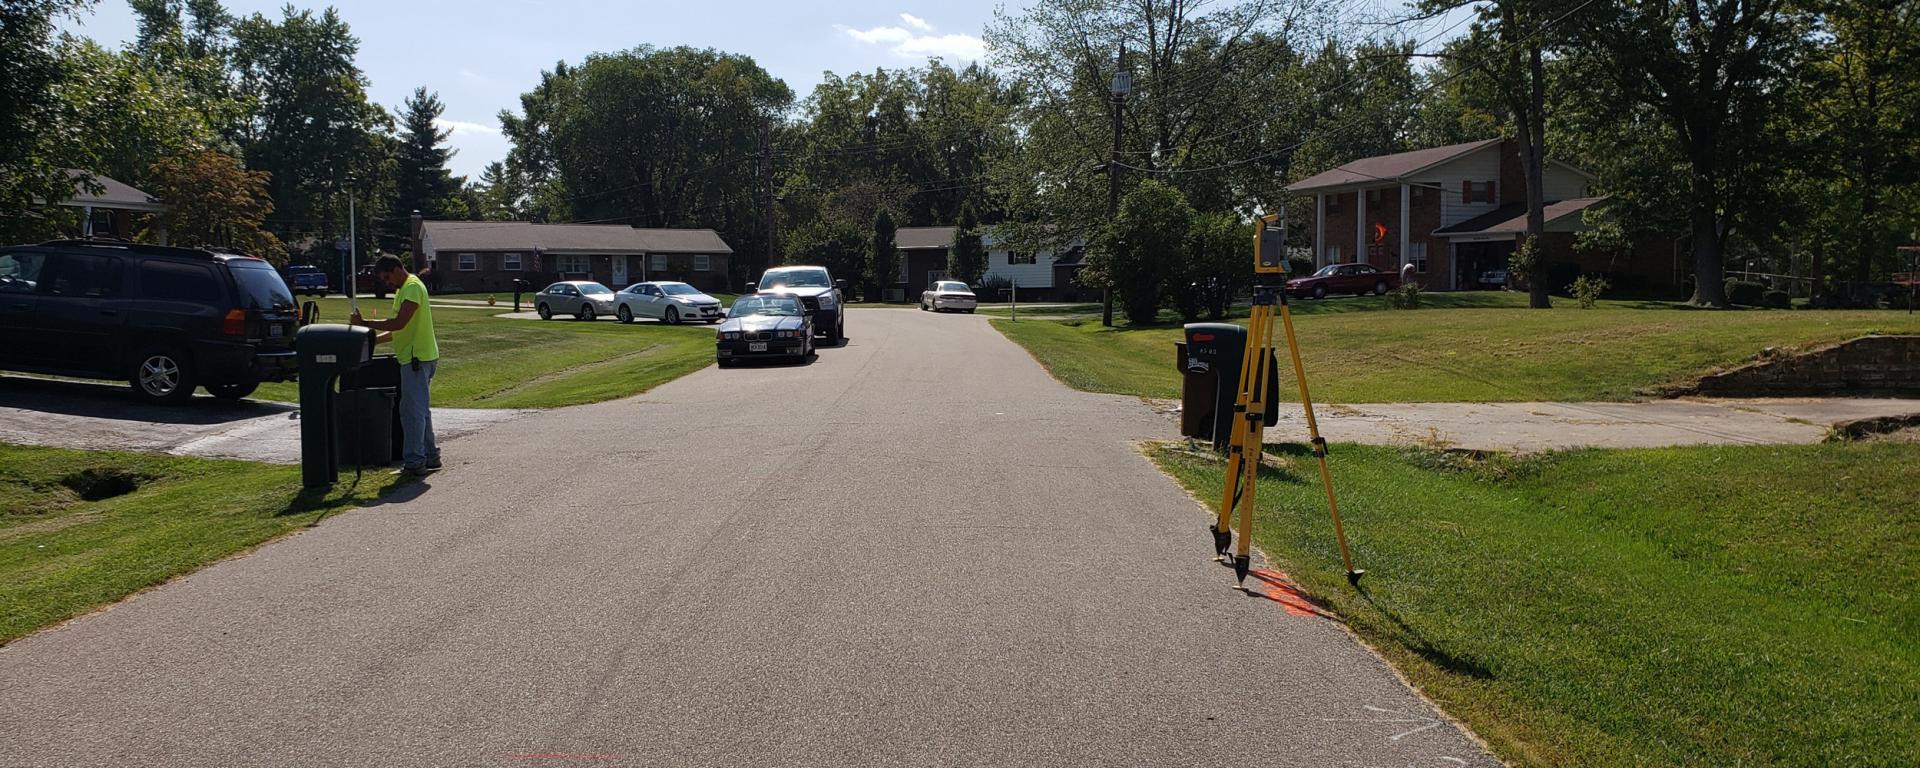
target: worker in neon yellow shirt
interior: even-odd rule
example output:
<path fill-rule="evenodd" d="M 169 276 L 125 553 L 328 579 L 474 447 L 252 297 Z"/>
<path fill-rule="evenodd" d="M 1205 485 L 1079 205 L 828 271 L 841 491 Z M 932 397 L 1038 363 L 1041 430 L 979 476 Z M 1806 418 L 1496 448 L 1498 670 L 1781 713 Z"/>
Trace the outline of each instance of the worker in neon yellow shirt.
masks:
<path fill-rule="evenodd" d="M 375 340 L 393 344 L 400 367 L 401 396 L 400 400 L 403 437 L 403 474 L 421 475 L 441 467 L 440 454 L 434 439 L 430 406 L 430 387 L 439 356 L 427 289 L 418 276 L 409 273 L 397 257 L 388 255 L 376 260 L 373 276 L 394 291 L 393 318 L 384 320 L 368 320 L 355 310 L 349 324 L 364 326 L 379 332 Z"/>

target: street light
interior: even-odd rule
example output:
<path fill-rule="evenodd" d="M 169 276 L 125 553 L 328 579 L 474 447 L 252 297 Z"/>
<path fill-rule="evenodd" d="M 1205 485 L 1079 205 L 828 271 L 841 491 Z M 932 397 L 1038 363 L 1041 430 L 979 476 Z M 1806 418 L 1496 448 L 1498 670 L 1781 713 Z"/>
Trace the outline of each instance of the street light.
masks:
<path fill-rule="evenodd" d="M 1113 101 L 1113 144 L 1108 169 L 1110 179 L 1108 221 L 1110 226 L 1117 217 L 1120 185 L 1119 179 L 1123 124 L 1122 120 L 1126 98 L 1131 90 L 1131 77 L 1125 66 L 1125 48 L 1122 42 L 1116 58 L 1116 69 L 1110 88 Z M 1110 328 L 1113 324 L 1113 299 L 1111 285 L 1102 286 L 1102 325 Z"/>

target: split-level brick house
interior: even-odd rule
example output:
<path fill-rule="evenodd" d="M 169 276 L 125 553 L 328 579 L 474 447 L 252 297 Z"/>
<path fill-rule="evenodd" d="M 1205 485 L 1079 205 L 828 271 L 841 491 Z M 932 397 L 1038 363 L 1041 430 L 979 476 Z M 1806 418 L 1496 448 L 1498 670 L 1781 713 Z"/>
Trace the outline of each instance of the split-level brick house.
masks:
<path fill-rule="evenodd" d="M 1526 231 L 1525 180 L 1517 141 L 1494 139 L 1357 160 L 1290 185 L 1287 191 L 1313 197 L 1312 256 L 1317 266 L 1361 261 L 1394 273 L 1413 264 L 1416 281 L 1429 290 L 1461 290 L 1481 287 L 1481 275 L 1503 269 Z M 1681 278 L 1668 241 L 1658 237 L 1644 238 L 1619 254 L 1588 254 L 1575 252 L 1575 236 L 1586 227 L 1582 214 L 1605 200 L 1592 194 L 1592 174 L 1550 158 L 1543 169 L 1546 230 L 1540 246 L 1558 281 L 1577 273 L 1605 273 L 1619 287 L 1639 294 L 1676 292 Z"/>
<path fill-rule="evenodd" d="M 732 249 L 711 229 L 638 228 L 622 225 L 546 224 L 486 221 L 416 221 L 414 252 L 423 263 L 434 266 L 434 278 L 442 291 L 511 291 L 514 278 L 525 279 L 539 287 L 557 280 L 592 280 L 617 290 L 633 283 L 655 280 L 680 281 L 707 292 L 734 292 L 727 279 Z"/>

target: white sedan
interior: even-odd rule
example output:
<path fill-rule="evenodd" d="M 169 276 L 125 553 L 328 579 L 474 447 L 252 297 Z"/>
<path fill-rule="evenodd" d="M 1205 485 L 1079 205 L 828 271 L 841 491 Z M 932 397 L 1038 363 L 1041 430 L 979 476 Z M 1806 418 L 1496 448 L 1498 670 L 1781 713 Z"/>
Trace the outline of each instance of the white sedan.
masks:
<path fill-rule="evenodd" d="M 720 301 L 685 283 L 677 282 L 645 282 L 634 284 L 619 292 L 616 299 L 616 315 L 621 323 L 630 323 L 640 317 L 655 318 L 670 324 L 677 324 L 683 321 L 699 320 L 710 324 L 720 322 L 725 316 Z"/>
<path fill-rule="evenodd" d="M 977 300 L 975 295 L 964 283 L 956 281 L 937 281 L 933 289 L 923 292 L 919 308 L 924 311 L 961 311 L 972 314 L 977 309 Z"/>
<path fill-rule="evenodd" d="M 609 313 L 615 310 L 615 295 L 612 290 L 597 282 L 583 281 L 565 281 L 552 284 L 534 295 L 538 316 L 544 320 L 550 320 L 554 314 L 571 314 L 578 320 L 592 321 L 601 313 Z"/>

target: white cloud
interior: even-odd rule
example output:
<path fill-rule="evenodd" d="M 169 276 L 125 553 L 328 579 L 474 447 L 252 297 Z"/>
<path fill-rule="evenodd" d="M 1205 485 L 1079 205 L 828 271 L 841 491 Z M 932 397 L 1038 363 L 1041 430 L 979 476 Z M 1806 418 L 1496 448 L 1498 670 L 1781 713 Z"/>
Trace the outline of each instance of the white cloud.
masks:
<path fill-rule="evenodd" d="M 935 27 L 925 20 L 907 13 L 901 13 L 900 18 L 911 28 L 887 25 L 863 30 L 836 24 L 836 28 L 862 44 L 887 46 L 889 51 L 900 58 L 918 61 L 937 56 L 951 62 L 978 61 L 986 57 L 986 45 L 980 37 L 964 34 L 933 34 Z"/>
<path fill-rule="evenodd" d="M 474 135 L 499 135 L 503 132 L 497 127 L 484 124 L 471 122 L 437 118 L 433 121 L 438 129 L 451 131 L 453 136 Z"/>

